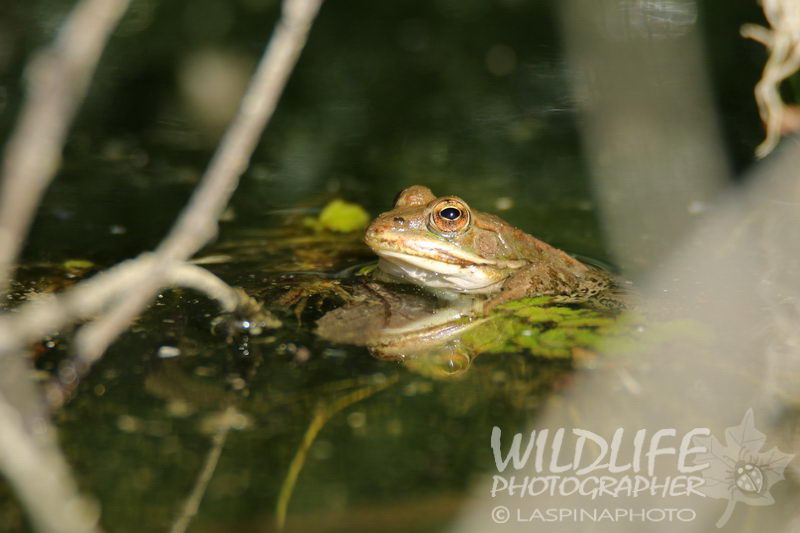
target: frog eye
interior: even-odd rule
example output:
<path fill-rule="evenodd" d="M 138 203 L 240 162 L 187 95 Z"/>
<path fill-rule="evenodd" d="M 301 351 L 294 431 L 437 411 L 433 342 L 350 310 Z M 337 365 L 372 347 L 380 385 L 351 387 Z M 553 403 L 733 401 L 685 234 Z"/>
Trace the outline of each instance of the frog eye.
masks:
<path fill-rule="evenodd" d="M 439 214 L 442 218 L 452 221 L 456 220 L 462 216 L 462 212 L 458 208 L 452 207 L 448 207 L 441 210 Z"/>
<path fill-rule="evenodd" d="M 464 231 L 470 223 L 470 214 L 469 209 L 465 203 L 455 198 L 447 198 L 438 202 L 432 209 L 430 224 L 432 230 L 441 233 L 452 233 Z"/>

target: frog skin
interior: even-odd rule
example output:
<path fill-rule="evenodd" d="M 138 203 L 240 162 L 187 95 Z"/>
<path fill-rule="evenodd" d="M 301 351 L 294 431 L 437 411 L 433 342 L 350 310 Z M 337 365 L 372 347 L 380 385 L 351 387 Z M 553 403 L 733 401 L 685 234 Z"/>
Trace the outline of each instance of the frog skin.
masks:
<path fill-rule="evenodd" d="M 462 199 L 454 196 L 436 197 L 427 187 L 416 185 L 403 190 L 398 196 L 393 209 L 378 216 L 367 229 L 364 242 L 379 256 L 379 269 L 388 274 L 430 289 L 444 289 L 461 293 L 490 295 L 483 308 L 486 312 L 500 304 L 525 297 L 552 296 L 554 300 L 564 302 L 586 301 L 611 289 L 615 283 L 608 273 L 585 264 L 565 253 L 508 224 L 498 217 L 471 209 Z"/>

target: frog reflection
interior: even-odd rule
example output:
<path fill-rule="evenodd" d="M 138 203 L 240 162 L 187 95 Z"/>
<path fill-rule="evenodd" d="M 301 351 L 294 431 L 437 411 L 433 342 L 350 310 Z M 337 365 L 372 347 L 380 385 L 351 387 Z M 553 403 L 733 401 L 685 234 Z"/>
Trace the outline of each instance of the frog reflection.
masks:
<path fill-rule="evenodd" d="M 475 314 L 473 299 L 467 297 L 450 301 L 445 305 L 428 295 L 393 289 L 389 286 L 374 282 L 356 286 L 353 302 L 328 313 L 318 321 L 317 334 L 333 342 L 366 346 L 374 357 L 389 361 L 402 361 L 422 373 L 434 377 L 451 377 L 459 375 L 468 370 L 476 354 L 472 348 L 461 341 L 462 334 L 488 319 Z"/>
<path fill-rule="evenodd" d="M 631 314 L 622 319 L 615 313 L 554 303 L 547 297 L 523 299 L 498 306 L 489 314 L 484 313 L 474 297 L 464 296 L 447 302 L 419 291 L 411 292 L 402 286 L 370 282 L 356 288 L 354 300 L 347 305 L 329 312 L 318 321 L 317 335 L 334 342 L 366 346 L 372 355 L 383 360 L 400 361 L 417 373 L 437 378 L 458 376 L 469 370 L 478 355 L 490 353 L 512 353 L 567 360 L 577 353 L 584 358 L 598 347 L 618 339 L 628 339 L 639 323 Z"/>

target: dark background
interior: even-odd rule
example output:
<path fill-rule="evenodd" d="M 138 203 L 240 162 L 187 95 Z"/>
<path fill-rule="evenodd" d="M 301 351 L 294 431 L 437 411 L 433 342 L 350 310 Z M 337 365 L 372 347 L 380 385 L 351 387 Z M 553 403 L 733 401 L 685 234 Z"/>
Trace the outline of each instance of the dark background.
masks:
<path fill-rule="evenodd" d="M 364 204 L 373 214 L 385 210 L 398 190 L 413 183 L 427 184 L 439 194 L 458 194 L 481 209 L 497 211 L 497 198 L 513 198 L 512 207 L 502 215 L 514 224 L 569 250 L 600 259 L 607 257 L 597 225 L 578 133 L 579 121 L 568 83 L 556 2 L 453 0 L 386 2 L 330 0 L 325 3 L 294 75 L 233 201 L 235 226 L 264 226 L 272 209 L 320 205 L 335 195 Z M 277 2 L 269 0 L 214 0 L 162 2 L 135 0 L 108 48 L 66 148 L 63 167 L 46 198 L 25 254 L 30 260 L 57 259 L 79 252 L 93 261 L 112 262 L 154 246 L 172 222 L 205 167 L 225 123 L 225 113 L 210 122 L 191 103 L 186 87 L 205 94 L 204 84 L 230 85 L 233 96 L 260 56 L 277 15 Z M 706 2 L 699 2 L 697 26 L 706 48 L 706 63 L 730 161 L 739 176 L 751 164 L 753 150 L 762 134 L 751 92 L 766 56 L 762 47 L 737 35 L 742 22 L 764 22 L 756 2 Z M 70 5 L 62 2 L 5 3 L 0 20 L 0 138 L 6 138 L 22 97 L 21 73 L 31 51 L 51 39 Z M 230 68 L 186 81 L 182 76 L 197 58 L 212 57 Z M 226 108 L 211 98 L 204 112 Z"/>

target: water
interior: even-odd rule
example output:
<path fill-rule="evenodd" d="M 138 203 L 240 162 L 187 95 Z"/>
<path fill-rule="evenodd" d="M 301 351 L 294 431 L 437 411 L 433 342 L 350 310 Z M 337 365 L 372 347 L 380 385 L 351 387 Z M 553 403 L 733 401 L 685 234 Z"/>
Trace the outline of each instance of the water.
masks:
<path fill-rule="evenodd" d="M 330 281 L 332 275 L 372 260 L 358 236 L 317 236 L 302 227 L 302 216 L 313 215 L 333 197 L 362 204 L 373 215 L 389 208 L 395 192 L 414 183 L 428 185 L 438 194 L 457 194 L 479 210 L 493 212 L 555 246 L 604 262 L 609 259 L 578 137 L 579 119 L 569 87 L 554 5 L 548 2 L 438 0 L 434 2 L 327 2 L 278 110 L 232 202 L 217 242 L 203 253 L 231 256 L 207 268 L 265 302 L 284 327 L 228 341 L 210 326 L 219 313 L 214 304 L 191 291 L 167 290 L 80 384 L 73 401 L 54 415 L 64 451 L 81 486 L 102 508 L 101 524 L 109 531 L 165 531 L 176 520 L 216 442 L 222 451 L 191 531 L 274 531 L 281 491 L 310 427 L 319 430 L 302 463 L 286 510 L 288 531 L 446 531 L 469 506 L 478 480 L 495 471 L 488 440 L 493 425 L 520 432 L 546 406 L 568 409 L 561 392 L 572 383 L 575 360 L 525 350 L 481 355 L 456 379 L 437 378 L 420 369 L 374 358 L 366 348 L 327 343 L 313 334 L 313 322 L 341 302 L 312 294 L 299 314 L 276 303 L 300 281 Z M 223 103 L 236 96 L 237 82 L 257 60 L 275 18 L 276 1 L 254 0 L 239 3 L 138 1 L 112 42 L 66 148 L 62 170 L 46 196 L 25 251 L 24 287 L 61 288 L 75 278 L 153 248 L 171 225 L 207 163 L 226 117 Z M 705 36 L 727 146 L 737 169 L 745 167 L 760 133 L 749 93 L 764 57 L 732 36 L 742 19 L 756 20 L 756 7 L 725 8 L 700 3 L 699 24 Z M 0 61 L 3 107 L 0 126 L 5 139 L 21 91 L 18 77 L 27 53 L 50 36 L 65 8 L 55 1 L 10 8 L 5 25 L 12 45 Z M 37 347 L 39 370 L 54 371 L 68 352 L 69 331 Z M 7 486 L 0 485 L 0 530 L 24 530 L 26 522 Z M 230 82 L 211 106 L 192 90 L 216 80 L 195 77 L 209 71 Z M 89 261 L 89 270 L 64 268 L 67 260 Z"/>

